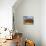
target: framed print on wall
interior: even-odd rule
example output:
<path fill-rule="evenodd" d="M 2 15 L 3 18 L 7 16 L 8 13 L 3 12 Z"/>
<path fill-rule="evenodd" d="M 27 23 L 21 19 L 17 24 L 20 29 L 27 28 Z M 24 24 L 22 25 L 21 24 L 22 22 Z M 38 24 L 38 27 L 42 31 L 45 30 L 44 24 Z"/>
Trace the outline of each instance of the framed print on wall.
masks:
<path fill-rule="evenodd" d="M 32 25 L 34 22 L 33 16 L 23 16 L 23 23 L 27 25 Z"/>

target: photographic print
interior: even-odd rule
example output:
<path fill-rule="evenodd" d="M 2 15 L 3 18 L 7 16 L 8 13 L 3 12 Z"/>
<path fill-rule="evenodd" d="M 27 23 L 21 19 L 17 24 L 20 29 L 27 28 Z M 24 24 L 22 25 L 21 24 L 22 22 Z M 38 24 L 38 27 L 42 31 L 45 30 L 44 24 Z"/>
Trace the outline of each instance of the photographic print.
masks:
<path fill-rule="evenodd" d="M 33 16 L 23 16 L 23 18 L 24 24 L 31 25 L 34 23 Z"/>

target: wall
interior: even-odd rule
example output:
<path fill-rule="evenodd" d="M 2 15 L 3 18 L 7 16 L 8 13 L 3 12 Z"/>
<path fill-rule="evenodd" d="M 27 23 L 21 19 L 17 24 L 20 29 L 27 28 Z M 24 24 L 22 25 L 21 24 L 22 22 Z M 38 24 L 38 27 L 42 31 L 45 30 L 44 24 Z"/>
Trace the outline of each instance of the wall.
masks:
<path fill-rule="evenodd" d="M 17 1 L 15 0 L 0 0 L 0 27 L 6 27 L 10 29 L 12 29 L 12 8 L 13 4 Z"/>
<path fill-rule="evenodd" d="M 36 46 L 41 46 L 41 33 L 40 35 L 41 29 L 41 17 L 40 19 L 41 15 L 41 0 L 23 0 L 23 2 L 18 5 L 16 9 L 16 7 L 14 8 L 15 12 L 14 11 L 15 23 L 15 28 L 19 31 L 17 32 L 22 32 L 24 37 L 25 38 L 34 40 L 36 44 Z M 24 25 L 23 22 L 23 16 L 33 16 L 34 18 L 34 24 L 32 25 Z M 16 6 L 15 4 L 14 6 Z"/>
<path fill-rule="evenodd" d="M 0 28 L 3 27 L 3 28 L 5 27 L 8 28 L 10 30 L 12 29 L 12 15 L 14 15 L 12 14 L 12 6 L 14 5 L 15 2 L 16 2 L 16 0 L 0 0 Z M 7 31 L 7 32 L 3 31 L 3 33 L 0 34 L 1 37 L 0 38 L 5 38 L 5 35 L 7 36 L 7 35 L 10 35 L 9 31 Z M 2 29 L 0 29 L 0 32 L 2 32 Z M 3 30 L 5 30 L 3 29 Z M 9 37 L 8 37 L 9 38 Z"/>
<path fill-rule="evenodd" d="M 42 0 L 41 3 L 41 36 L 42 46 L 46 46 L 46 0 Z"/>

